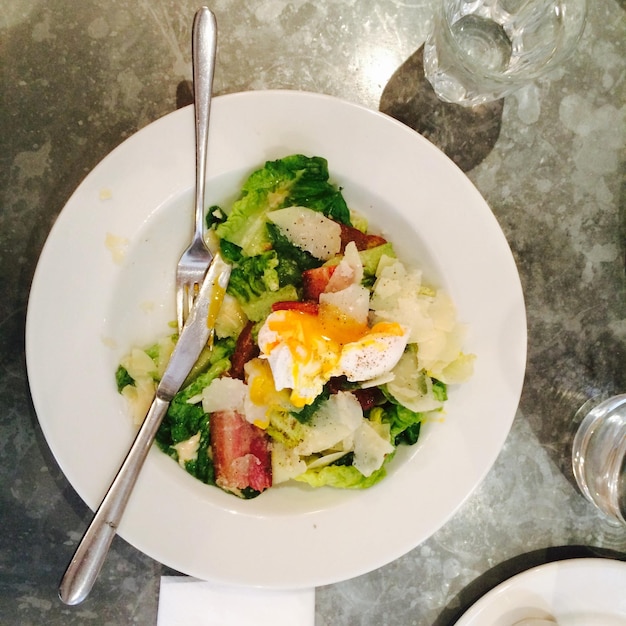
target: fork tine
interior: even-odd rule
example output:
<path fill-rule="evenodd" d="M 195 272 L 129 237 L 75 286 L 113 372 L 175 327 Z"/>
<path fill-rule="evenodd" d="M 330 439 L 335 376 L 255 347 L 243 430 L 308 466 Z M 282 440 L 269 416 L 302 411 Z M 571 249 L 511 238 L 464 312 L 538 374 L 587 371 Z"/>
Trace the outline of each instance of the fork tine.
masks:
<path fill-rule="evenodd" d="M 190 312 L 193 307 L 194 302 L 198 292 L 198 287 L 199 287 L 198 283 L 194 283 L 187 286 L 187 294 L 186 309 L 185 316 L 188 316 Z"/>
<path fill-rule="evenodd" d="M 176 297 L 177 321 L 177 325 L 179 334 L 181 333 L 184 324 L 185 316 L 184 310 L 185 292 L 185 286 L 183 285 L 177 286 Z"/>
<path fill-rule="evenodd" d="M 193 307 L 194 302 L 199 290 L 199 283 L 195 281 L 197 275 L 201 281 L 204 270 L 197 267 L 193 278 L 189 278 L 184 282 L 181 283 L 177 289 L 176 297 L 177 311 L 177 326 L 180 333 L 187 318 Z M 206 265 L 208 266 L 209 261 L 207 258 Z"/>

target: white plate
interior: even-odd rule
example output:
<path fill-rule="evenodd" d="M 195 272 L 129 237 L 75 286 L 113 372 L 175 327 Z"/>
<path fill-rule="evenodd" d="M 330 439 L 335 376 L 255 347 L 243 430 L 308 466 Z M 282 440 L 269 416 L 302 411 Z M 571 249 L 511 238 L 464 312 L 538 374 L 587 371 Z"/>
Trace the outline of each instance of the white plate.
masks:
<path fill-rule="evenodd" d="M 499 585 L 484 596 L 457 622 L 455 626 L 511 626 L 524 619 L 554 619 L 559 626 L 626 626 L 626 562 L 596 558 L 582 558 L 553 562 L 535 567 L 511 578 Z"/>
<path fill-rule="evenodd" d="M 385 115 L 326 96 L 299 92 L 268 91 L 236 94 L 215 98 L 212 108 L 207 203 L 221 202 L 235 194 L 246 175 L 266 161 L 296 152 L 327 157 L 333 181 L 343 186 L 349 204 L 368 216 L 389 238 L 406 259 L 424 268 L 427 276 L 447 289 L 458 306 L 460 318 L 470 326 L 466 349 L 478 355 L 475 375 L 469 383 L 451 391 L 445 421 L 425 427 L 419 444 L 399 451 L 384 482 L 364 492 L 282 486 L 246 502 L 194 480 L 158 449 L 152 449 L 118 532 L 141 551 L 177 570 L 203 579 L 277 588 L 294 588 L 326 584 L 356 576 L 388 563 L 418 545 L 450 518 L 490 469 L 510 429 L 522 388 L 526 350 L 525 310 L 520 282 L 510 250 L 492 213 L 476 189 L 454 164 L 421 136 Z M 36 270 L 28 309 L 26 349 L 32 396 L 44 435 L 68 480 L 92 510 L 97 507 L 133 439 L 133 430 L 112 377 L 120 357 L 132 346 L 149 342 L 164 333 L 175 316 L 173 291 L 174 267 L 191 231 L 194 166 L 193 109 L 185 108 L 156 121 L 124 142 L 91 172 L 68 202 L 51 231 Z"/>

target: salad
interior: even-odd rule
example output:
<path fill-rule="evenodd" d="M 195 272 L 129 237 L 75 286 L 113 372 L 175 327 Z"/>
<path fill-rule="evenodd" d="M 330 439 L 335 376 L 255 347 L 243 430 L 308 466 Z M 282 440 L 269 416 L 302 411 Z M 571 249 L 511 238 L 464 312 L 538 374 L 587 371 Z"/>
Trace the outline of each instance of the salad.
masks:
<path fill-rule="evenodd" d="M 156 437 L 158 447 L 195 478 L 243 498 L 255 497 L 269 488 L 294 479 L 314 487 L 367 488 L 382 480 L 398 446 L 416 444 L 424 421 L 442 418 L 449 385 L 462 383 L 472 375 L 474 356 L 461 350 L 466 330 L 458 321 L 454 304 L 445 292 L 423 282 L 421 270 L 406 266 L 396 255 L 391 242 L 369 230 L 365 218 L 347 206 L 341 190 L 330 181 L 326 159 L 295 154 L 267 163 L 246 179 L 239 198 L 229 207 L 212 206 L 207 213 L 207 243 L 234 266 L 211 346 L 207 345 L 169 408 Z M 174 332 L 145 349 L 133 348 L 121 361 L 116 373 L 117 385 L 137 423 L 143 421 L 177 338 Z"/>

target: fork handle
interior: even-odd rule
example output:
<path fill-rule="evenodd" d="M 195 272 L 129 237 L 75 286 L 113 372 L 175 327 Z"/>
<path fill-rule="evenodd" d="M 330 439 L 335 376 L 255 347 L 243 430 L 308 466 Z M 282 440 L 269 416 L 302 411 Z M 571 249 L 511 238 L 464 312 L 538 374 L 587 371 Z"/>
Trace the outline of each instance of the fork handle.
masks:
<path fill-rule="evenodd" d="M 209 124 L 213 79 L 215 67 L 217 39 L 217 27 L 214 14 L 206 7 L 202 7 L 195 13 L 192 30 L 193 84 L 195 119 L 196 141 L 196 183 L 195 206 L 195 230 L 194 239 L 203 238 L 204 228 L 204 204 L 206 169 L 208 141 Z"/>

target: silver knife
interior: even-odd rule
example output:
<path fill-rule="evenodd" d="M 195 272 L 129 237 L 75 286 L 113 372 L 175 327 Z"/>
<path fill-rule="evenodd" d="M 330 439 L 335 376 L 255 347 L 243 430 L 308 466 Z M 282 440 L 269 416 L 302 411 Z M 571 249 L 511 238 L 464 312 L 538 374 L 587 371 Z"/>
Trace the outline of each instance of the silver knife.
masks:
<path fill-rule="evenodd" d="M 155 397 L 143 423 L 126 457 L 82 539 L 61 581 L 59 588 L 59 597 L 66 605 L 80 604 L 89 594 L 101 569 L 138 476 L 164 416 L 174 395 L 178 392 L 202 350 L 212 338 L 215 321 L 219 312 L 230 276 L 231 267 L 217 252 L 208 270 L 188 318 L 173 351 L 166 370 L 157 387 Z"/>

